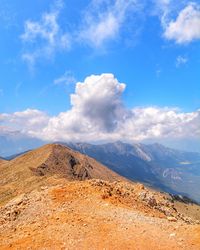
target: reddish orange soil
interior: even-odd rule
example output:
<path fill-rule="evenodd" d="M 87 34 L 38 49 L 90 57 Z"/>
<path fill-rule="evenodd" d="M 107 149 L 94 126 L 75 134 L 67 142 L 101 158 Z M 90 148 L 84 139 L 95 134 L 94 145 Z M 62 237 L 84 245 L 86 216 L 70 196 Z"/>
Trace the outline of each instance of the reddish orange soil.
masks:
<path fill-rule="evenodd" d="M 124 199 L 120 200 L 115 197 L 104 197 L 104 189 L 94 186 L 92 181 L 86 181 L 84 182 L 70 182 L 54 187 L 41 187 L 42 190 L 34 191 L 26 197 L 24 203 L 19 200 L 12 202 L 12 204 L 19 204 L 15 207 L 22 210 L 15 219 L 2 222 L 0 228 L 0 249 L 92 249 L 135 249 L 139 250 L 172 249 L 200 249 L 200 226 L 194 225 L 188 225 L 180 221 L 174 222 L 170 222 L 165 218 L 160 218 L 160 212 L 155 210 L 151 210 L 144 205 L 132 204 Z"/>

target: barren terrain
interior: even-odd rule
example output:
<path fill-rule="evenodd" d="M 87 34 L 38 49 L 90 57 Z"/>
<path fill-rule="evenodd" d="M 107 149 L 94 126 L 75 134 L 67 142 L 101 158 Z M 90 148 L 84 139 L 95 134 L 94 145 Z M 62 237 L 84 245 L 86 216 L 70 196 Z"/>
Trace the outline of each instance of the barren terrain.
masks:
<path fill-rule="evenodd" d="M 200 243 L 199 206 L 192 204 L 186 204 L 175 201 L 171 196 L 148 189 L 141 184 L 127 182 L 127 181 L 105 167 L 91 159 L 63 147 L 49 145 L 28 153 L 8 163 L 4 163 L 0 167 L 1 176 L 0 193 L 1 200 L 0 215 L 0 249 L 126 249 L 186 249 L 200 249 Z M 61 166 L 69 170 L 68 160 L 71 156 L 79 161 L 77 171 L 72 176 L 70 170 L 66 177 Z M 86 162 L 92 166 L 88 173 L 89 178 L 83 178 L 84 171 L 78 174 Z M 43 171 L 42 175 L 37 173 L 38 168 Z M 41 164 L 44 164 L 44 158 L 46 166 L 41 169 Z M 59 167 L 54 168 L 55 164 Z"/>

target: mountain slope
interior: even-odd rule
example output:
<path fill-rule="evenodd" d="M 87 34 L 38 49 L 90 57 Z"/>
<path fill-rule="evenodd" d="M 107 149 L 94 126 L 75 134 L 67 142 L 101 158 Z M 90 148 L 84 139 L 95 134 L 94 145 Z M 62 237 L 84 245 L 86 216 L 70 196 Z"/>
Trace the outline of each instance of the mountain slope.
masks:
<path fill-rule="evenodd" d="M 72 148 L 78 151 L 88 155 L 92 157 L 106 165 L 113 170 L 117 172 L 122 175 L 132 179 L 132 180 L 139 181 L 144 180 L 142 181 L 148 183 L 152 182 L 156 182 L 156 178 L 152 173 L 148 163 L 142 159 L 132 152 L 132 145 L 126 144 L 119 142 L 114 143 L 110 143 L 102 145 L 94 145 L 83 143 L 71 143 L 67 144 Z"/>
<path fill-rule="evenodd" d="M 180 151 L 165 147 L 159 144 L 152 144 L 148 145 L 140 144 L 134 144 L 132 145 L 120 142 L 116 142 L 114 143 L 109 143 L 101 145 L 93 145 L 85 143 L 68 143 L 68 145 L 75 150 L 88 155 L 94 158 L 118 173 L 123 176 L 132 180 L 143 182 L 155 188 L 159 188 L 161 190 L 175 194 L 179 194 L 190 197 L 190 198 L 200 202 L 200 196 L 199 192 L 200 188 L 200 154 Z"/>
<path fill-rule="evenodd" d="M 25 150 L 27 151 L 23 151 L 19 153 L 7 156 L 7 157 L 4 158 L 9 161 L 10 160 L 12 160 L 24 154 L 29 152 L 30 151 L 32 150 Z"/>
<path fill-rule="evenodd" d="M 6 160 L 2 158 L 0 158 L 0 166 L 5 163 L 6 163 Z"/>
<path fill-rule="evenodd" d="M 49 181 L 51 177 L 60 178 L 64 178 L 68 180 L 82 180 L 94 178 L 98 178 L 111 181 L 122 180 L 123 178 L 118 175 L 93 159 L 89 157 L 73 151 L 73 150 L 64 146 L 52 144 L 50 144 L 24 154 L 10 161 L 5 162 L 1 165 L 0 172 L 1 179 L 0 180 L 0 202 L 9 199 L 17 194 L 21 192 L 27 192 L 32 190 L 40 186 Z"/>
<path fill-rule="evenodd" d="M 136 144 L 130 145 L 119 141 L 114 143 L 109 143 L 101 145 L 93 145 L 86 143 L 60 143 L 66 145 L 81 153 L 86 154 L 100 162 L 119 174 L 131 180 L 142 182 L 148 185 L 163 191 L 188 197 L 200 203 L 200 196 L 199 192 L 200 186 L 200 153 L 185 152 L 169 148 L 157 143 L 147 145 L 143 144 Z"/>
<path fill-rule="evenodd" d="M 39 189 L 27 194 L 18 195 L 4 206 L 0 207 L 0 249 L 64 249 L 74 250 L 79 249 L 135 249 L 146 250 L 148 245 L 148 250 L 185 249 L 197 250 L 200 246 L 200 227 L 194 220 L 181 218 L 179 214 L 183 217 L 182 212 L 176 209 L 175 204 L 167 196 L 148 190 L 143 186 L 139 184 L 130 184 L 123 182 L 112 183 L 100 180 L 96 180 L 76 181 L 70 182 L 64 179 L 58 185 L 52 186 L 43 186 Z M 192 206 L 186 206 L 187 212 Z"/>

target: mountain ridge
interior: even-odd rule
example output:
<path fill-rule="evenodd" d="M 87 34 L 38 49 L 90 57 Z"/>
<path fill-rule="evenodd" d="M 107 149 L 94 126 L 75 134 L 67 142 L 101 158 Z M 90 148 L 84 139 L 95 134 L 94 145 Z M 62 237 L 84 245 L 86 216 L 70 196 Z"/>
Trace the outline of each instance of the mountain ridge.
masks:
<path fill-rule="evenodd" d="M 117 142 L 95 145 L 88 143 L 75 143 L 71 142 L 67 143 L 57 142 L 59 144 L 65 145 L 75 150 L 94 158 L 120 175 L 131 180 L 142 182 L 157 189 L 176 195 L 182 195 L 200 203 L 200 197 L 199 193 L 200 185 L 200 154 L 195 152 L 187 152 L 178 150 L 163 146 L 164 145 L 156 143 L 150 144 L 145 144 L 139 143 L 131 145 L 120 141 L 115 141 Z M 16 155 L 20 156 L 21 154 Z"/>
<path fill-rule="evenodd" d="M 136 181 L 142 182 L 155 188 L 171 193 L 189 197 L 189 198 L 200 202 L 200 197 L 199 193 L 200 185 L 200 154 L 195 152 L 187 152 L 169 148 L 157 143 L 147 145 L 145 144 L 128 144 L 123 142 L 117 141 L 118 142 L 95 145 L 84 143 L 63 143 L 78 151 L 88 155 L 94 158 L 126 178 Z"/>
<path fill-rule="evenodd" d="M 1 165 L 0 172 L 1 177 L 0 184 L 1 187 L 0 194 L 3 200 L 5 196 L 5 198 L 13 197 L 19 192 L 24 192 L 29 191 L 34 188 L 44 184 L 50 179 L 54 177 L 64 178 L 67 180 L 84 180 L 94 178 L 98 178 L 110 181 L 123 180 L 124 178 L 120 176 L 106 167 L 99 163 L 95 160 L 78 152 L 76 152 L 69 148 L 65 146 L 56 144 L 48 144 L 24 154 L 12 160 L 3 162 Z M 11 189 L 10 196 L 6 196 L 7 190 Z"/>

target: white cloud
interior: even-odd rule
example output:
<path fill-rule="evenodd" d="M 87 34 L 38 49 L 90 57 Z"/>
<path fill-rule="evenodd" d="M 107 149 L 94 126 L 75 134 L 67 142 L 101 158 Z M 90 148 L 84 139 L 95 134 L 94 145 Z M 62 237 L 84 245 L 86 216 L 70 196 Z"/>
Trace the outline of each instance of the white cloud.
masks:
<path fill-rule="evenodd" d="M 82 29 L 79 36 L 81 41 L 86 42 L 94 47 L 101 47 L 107 42 L 116 38 L 120 32 L 122 26 L 130 13 L 131 12 L 133 16 L 133 11 L 138 10 L 138 0 L 118 0 L 114 1 L 110 0 L 109 1 L 101 0 L 93 0 L 91 6 L 86 12 L 84 18 Z"/>
<path fill-rule="evenodd" d="M 40 50 L 36 50 L 38 51 L 31 52 L 27 52 L 22 54 L 22 58 L 28 65 L 30 70 L 33 71 L 35 64 L 36 59 L 38 59 L 41 55 L 43 53 L 39 53 Z"/>
<path fill-rule="evenodd" d="M 46 113 L 43 112 L 38 110 L 32 109 L 28 109 L 26 110 L 21 112 L 17 112 L 10 114 L 5 114 L 7 113 L 0 114 L 0 124 L 3 124 L 6 129 L 9 130 L 9 129 L 12 131 L 19 130 L 21 133 L 34 136 L 38 136 L 39 132 L 48 124 L 49 118 Z"/>
<path fill-rule="evenodd" d="M 54 84 L 56 85 L 65 84 L 63 85 L 75 84 L 77 82 L 75 77 L 71 71 L 65 71 L 65 73 L 61 76 L 54 80 Z"/>
<path fill-rule="evenodd" d="M 169 14 L 171 11 L 171 2 L 173 1 L 169 0 L 155 0 L 153 1 L 154 5 L 154 10 L 155 14 L 159 16 L 161 21 L 161 25 L 165 28 L 168 23 L 169 19 Z"/>
<path fill-rule="evenodd" d="M 98 133 L 111 133 L 117 126 L 119 120 L 123 119 L 123 106 L 121 100 L 121 95 L 124 89 L 125 89 L 125 85 L 117 81 L 112 74 L 103 74 L 101 75 L 94 75 L 87 77 L 83 83 L 79 82 L 76 85 L 75 93 L 71 95 L 71 99 L 72 109 L 66 112 L 61 113 L 56 117 L 51 118 L 49 122 L 48 126 L 45 130 L 45 134 L 51 138 L 49 139 L 61 140 L 61 132 L 65 139 L 81 139 L 86 138 L 88 133 L 88 138 L 98 137 Z"/>
<path fill-rule="evenodd" d="M 59 25 L 58 20 L 59 15 L 61 10 L 63 6 L 61 1 L 57 1 L 52 11 L 43 14 L 40 21 L 36 21 L 26 20 L 24 28 L 24 33 L 20 36 L 25 45 L 27 45 L 26 49 L 22 56 L 22 58 L 30 64 L 30 66 L 33 66 L 35 62 L 38 58 L 45 57 L 50 58 L 54 55 L 56 51 L 70 49 L 71 43 L 71 38 L 69 34 L 63 31 Z"/>
<path fill-rule="evenodd" d="M 200 129 L 199 124 L 200 114 L 200 110 L 195 112 L 187 113 L 182 113 L 175 109 L 165 108 L 151 107 L 146 108 L 136 108 L 132 110 L 132 115 L 126 121 L 122 126 L 121 130 L 126 131 L 124 134 L 127 138 L 132 138 L 132 140 L 136 139 L 137 140 L 151 139 L 162 138 L 179 138 L 186 137 L 191 138 L 200 137 Z"/>
<path fill-rule="evenodd" d="M 148 107 L 144 108 L 138 107 L 131 109 L 126 108 L 122 101 L 122 95 L 125 89 L 125 84 L 121 83 L 111 74 L 103 74 L 101 75 L 92 75 L 88 77 L 83 81 L 76 84 L 75 93 L 71 95 L 71 109 L 61 113 L 56 116 L 52 117 L 38 110 L 33 110 L 29 109 L 25 111 L 11 114 L 0 114 L 0 124 L 8 128 L 22 131 L 25 134 L 42 139 L 53 141 L 67 141 L 71 140 L 82 141 L 101 141 L 124 140 L 131 142 L 134 141 L 164 139 L 168 140 L 183 139 L 195 139 L 200 138 L 200 110 L 192 112 L 184 113 L 177 109 L 171 108 Z"/>
<path fill-rule="evenodd" d="M 188 62 L 188 58 L 184 56 L 180 56 L 180 54 L 176 59 L 176 67 L 180 67 L 182 65 L 186 64 Z"/>
<path fill-rule="evenodd" d="M 198 39 L 200 39 L 200 5 L 199 5 L 195 3 L 189 3 L 185 8 L 181 10 L 176 19 L 177 20 L 172 20 L 166 25 L 164 35 L 168 40 L 174 40 L 176 43 L 181 44 L 186 44 Z"/>

